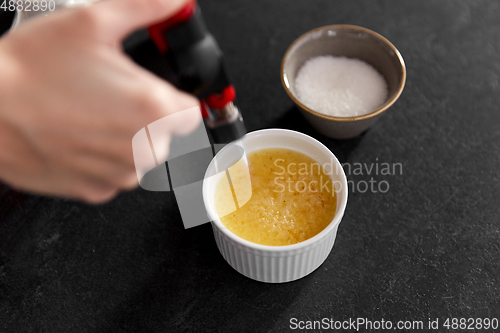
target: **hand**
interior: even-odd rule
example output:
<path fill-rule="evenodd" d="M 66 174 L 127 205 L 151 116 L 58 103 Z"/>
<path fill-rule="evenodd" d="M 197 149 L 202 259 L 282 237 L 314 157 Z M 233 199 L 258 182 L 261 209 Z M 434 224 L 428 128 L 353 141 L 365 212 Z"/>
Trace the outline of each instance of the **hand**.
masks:
<path fill-rule="evenodd" d="M 197 106 L 199 102 L 193 97 L 182 92 L 133 63 L 121 50 L 121 40 L 132 31 L 168 17 L 181 8 L 185 0 L 108 0 L 86 7 L 62 10 L 47 17 L 33 18 L 0 40 L 0 160 L 0 179 L 14 187 L 36 193 L 75 198 L 94 203 L 110 200 L 120 189 L 130 189 L 138 186 L 132 153 L 132 138 L 137 131 L 148 124 L 173 113 Z M 169 142 L 171 134 L 187 134 L 198 126 L 199 118 L 175 117 L 178 121 L 165 136 L 165 142 Z"/>

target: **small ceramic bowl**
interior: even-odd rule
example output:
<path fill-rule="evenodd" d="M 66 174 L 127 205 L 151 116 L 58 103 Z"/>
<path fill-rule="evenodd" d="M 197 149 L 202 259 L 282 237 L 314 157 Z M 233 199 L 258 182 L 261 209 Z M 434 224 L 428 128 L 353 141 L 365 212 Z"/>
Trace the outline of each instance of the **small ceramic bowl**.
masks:
<path fill-rule="evenodd" d="M 263 282 L 277 283 L 297 280 L 309 274 L 316 269 L 326 260 L 332 249 L 336 238 L 338 226 L 342 219 L 347 202 L 348 190 L 346 177 L 341 165 L 331 151 L 316 139 L 298 132 L 281 129 L 265 129 L 247 134 L 242 140 L 242 145 L 246 153 L 267 148 L 288 148 L 306 154 L 322 165 L 328 164 L 332 166 L 330 176 L 335 187 L 337 202 L 336 215 L 326 228 L 316 235 L 302 242 L 290 245 L 280 246 L 271 246 L 254 243 L 246 240 L 229 231 L 222 223 L 215 210 L 214 203 L 215 189 L 221 177 L 225 177 L 225 172 L 217 172 L 217 165 L 225 164 L 228 147 L 224 147 L 211 162 L 207 170 L 203 184 L 203 200 L 209 217 L 212 221 L 212 227 L 217 245 L 223 257 L 235 270 L 248 277 Z"/>
<path fill-rule="evenodd" d="M 403 58 L 397 49 L 387 39 L 375 32 L 362 27 L 350 25 L 331 25 L 314 29 L 304 34 L 294 41 L 284 55 L 281 66 L 281 77 L 284 88 L 306 119 L 319 133 L 332 138 L 343 139 L 355 137 L 370 127 L 380 116 L 386 110 L 398 99 L 403 90 L 406 79 L 406 70 Z M 388 86 L 388 96 L 386 102 L 376 110 L 368 114 L 352 117 L 337 117 L 322 114 L 309 108 L 300 102 L 296 96 L 294 81 L 300 68 L 308 59 L 322 55 L 344 56 L 350 58 L 357 58 L 370 64 L 383 75 Z"/>

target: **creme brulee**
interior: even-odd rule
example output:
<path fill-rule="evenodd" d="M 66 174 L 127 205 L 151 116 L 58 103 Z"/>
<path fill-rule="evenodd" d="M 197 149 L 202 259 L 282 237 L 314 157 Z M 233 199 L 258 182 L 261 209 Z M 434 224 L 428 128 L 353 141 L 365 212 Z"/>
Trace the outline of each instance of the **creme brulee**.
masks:
<path fill-rule="evenodd" d="M 232 191 L 223 190 L 225 182 L 221 179 L 216 187 L 214 200 L 216 212 L 220 215 L 224 215 L 221 219 L 222 224 L 239 237 L 258 244 L 279 246 L 293 244 L 304 241 L 318 234 L 333 220 L 336 209 L 336 195 L 331 178 L 320 164 L 305 154 L 292 150 L 281 148 L 271 148 L 253 152 L 247 155 L 249 167 L 252 191 L 251 198 L 241 207 L 228 214 L 221 214 L 229 202 L 236 202 L 234 188 L 238 188 L 238 182 L 244 181 L 244 177 L 232 177 Z M 241 164 L 234 167 L 245 167 Z"/>

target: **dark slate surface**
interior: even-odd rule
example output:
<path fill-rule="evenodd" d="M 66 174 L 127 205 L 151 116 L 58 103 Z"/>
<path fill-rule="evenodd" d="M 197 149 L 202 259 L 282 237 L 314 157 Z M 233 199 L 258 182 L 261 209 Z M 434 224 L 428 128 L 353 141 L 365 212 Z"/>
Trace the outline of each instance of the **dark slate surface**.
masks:
<path fill-rule="evenodd" d="M 301 131 L 319 139 L 345 163 L 402 163 L 403 175 L 349 175 L 354 182 L 374 180 L 390 182 L 388 193 L 351 193 L 333 252 L 316 272 L 298 281 L 279 285 L 264 284 L 245 278 L 231 268 L 218 253 L 209 224 L 184 231 L 172 193 L 150 193 L 140 189 L 122 194 L 106 205 L 98 206 L 19 193 L 2 185 L 0 189 L 0 332 L 288 332 L 291 317 L 303 320 L 366 318 L 373 320 L 423 320 L 453 317 L 500 317 L 500 177 L 500 89 L 500 3 L 496 1 L 422 1 L 232 0 L 216 1 L 200 0 L 208 26 L 218 38 L 238 93 L 238 102 L 250 130 L 277 126 Z M 359 24 L 383 34 L 397 46 L 406 61 L 408 72 L 407 86 L 399 101 L 364 136 L 348 141 L 334 141 L 316 134 L 295 109 L 282 88 L 279 75 L 280 60 L 289 44 L 299 35 L 315 27 L 339 23 Z"/>

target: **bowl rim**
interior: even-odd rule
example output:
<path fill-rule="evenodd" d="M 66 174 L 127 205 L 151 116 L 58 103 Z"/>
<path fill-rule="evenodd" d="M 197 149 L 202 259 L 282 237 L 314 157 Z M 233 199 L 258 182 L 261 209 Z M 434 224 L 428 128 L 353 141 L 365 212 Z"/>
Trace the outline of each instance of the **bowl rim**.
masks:
<path fill-rule="evenodd" d="M 325 152 L 332 162 L 333 160 L 339 171 L 339 174 L 343 189 L 341 192 L 337 192 L 337 195 L 341 195 L 340 203 L 336 208 L 335 215 L 328 225 L 321 231 L 312 237 L 301 242 L 287 245 L 265 245 L 252 242 L 242 238 L 231 232 L 228 228 L 224 226 L 215 212 L 211 208 L 208 197 L 208 191 L 207 178 L 208 172 L 214 162 L 215 157 L 210 163 L 207 169 L 203 183 L 203 200 L 208 217 L 218 230 L 236 243 L 241 245 L 248 249 L 261 251 L 269 253 L 278 253 L 304 250 L 319 243 L 323 239 L 335 228 L 339 225 L 343 217 L 347 205 L 348 197 L 348 189 L 347 178 L 341 164 L 333 153 L 322 143 L 316 139 L 310 136 L 300 132 L 286 129 L 273 128 L 254 131 L 247 134 L 242 140 L 246 138 L 258 137 L 263 135 L 282 134 L 293 136 L 307 140 Z M 226 145 L 219 153 L 223 151 L 227 146 Z"/>
<path fill-rule="evenodd" d="M 400 96 L 404 88 L 406 81 L 406 66 L 401 54 L 395 46 L 387 39 L 373 30 L 359 26 L 347 24 L 337 24 L 333 25 L 327 25 L 313 29 L 301 35 L 293 41 L 286 51 L 282 59 L 280 73 L 282 83 L 285 90 L 294 103 L 304 110 L 320 118 L 342 122 L 352 121 L 356 121 L 371 118 L 382 113 L 394 104 L 395 102 Z M 367 33 L 380 40 L 392 49 L 399 61 L 399 63 L 402 69 L 402 79 L 397 91 L 391 99 L 387 101 L 377 109 L 367 114 L 351 117 L 342 117 L 326 115 L 311 109 L 300 102 L 289 89 L 286 82 L 284 70 L 285 60 L 294 46 L 302 39 L 311 34 L 325 29 L 348 29 L 361 31 Z"/>

